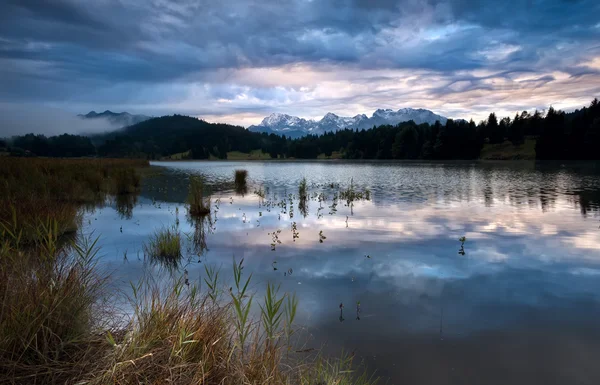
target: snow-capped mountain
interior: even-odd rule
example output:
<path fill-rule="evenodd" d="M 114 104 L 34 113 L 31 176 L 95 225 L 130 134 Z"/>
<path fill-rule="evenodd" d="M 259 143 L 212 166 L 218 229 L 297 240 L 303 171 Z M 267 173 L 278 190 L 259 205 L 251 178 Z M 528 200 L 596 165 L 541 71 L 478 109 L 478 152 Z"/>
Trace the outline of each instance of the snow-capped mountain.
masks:
<path fill-rule="evenodd" d="M 353 129 L 367 129 L 377 126 L 388 124 L 395 125 L 399 123 L 412 120 L 417 124 L 427 123 L 432 124 L 439 120 L 443 125 L 448 119 L 436 114 L 429 110 L 421 109 L 404 108 L 396 111 L 389 109 L 377 109 L 370 118 L 364 114 L 360 114 L 353 117 L 341 117 L 332 113 L 328 113 L 320 120 L 309 120 L 285 114 L 275 113 L 267 117 L 258 125 L 249 126 L 248 130 L 255 132 L 261 132 L 272 133 L 294 137 L 300 137 L 309 134 L 322 134 L 326 132 L 334 132 L 339 130 L 348 128 Z"/>

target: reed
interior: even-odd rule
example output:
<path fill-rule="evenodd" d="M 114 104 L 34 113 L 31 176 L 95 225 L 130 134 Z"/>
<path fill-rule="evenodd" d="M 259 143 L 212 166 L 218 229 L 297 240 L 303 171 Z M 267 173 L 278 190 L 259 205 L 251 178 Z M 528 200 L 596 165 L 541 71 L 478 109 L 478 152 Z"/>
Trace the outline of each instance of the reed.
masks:
<path fill-rule="evenodd" d="M 195 176 L 190 177 L 190 185 L 189 185 L 187 201 L 188 205 L 188 210 L 190 215 L 200 217 L 205 216 L 210 214 L 211 210 L 211 202 L 210 197 L 205 198 L 204 193 L 204 183 L 201 177 Z"/>
<path fill-rule="evenodd" d="M 298 192 L 299 194 L 299 200 L 302 201 L 306 201 L 307 197 L 308 197 L 307 190 L 307 182 L 306 178 L 303 178 L 300 183 L 299 186 Z"/>
<path fill-rule="evenodd" d="M 247 183 L 247 179 L 248 171 L 243 169 L 239 169 L 234 171 L 234 184 L 236 193 L 240 194 L 244 194 L 248 192 Z"/>
<path fill-rule="evenodd" d="M 2 299 L 0 310 L 0 383 L 32 383 L 63 384 L 76 377 L 83 372 L 95 372 L 97 359 L 104 354 L 103 345 L 94 332 L 105 325 L 103 314 L 106 309 L 100 306 L 105 295 L 105 284 L 108 277 L 100 272 L 96 267 L 97 254 L 96 239 L 81 239 L 68 246 L 61 245 L 56 232 L 57 224 L 52 224 L 37 235 L 38 247 L 23 249 L 19 239 L 13 239 L 10 245 L 5 242 L 0 252 L 0 295 Z"/>
<path fill-rule="evenodd" d="M 144 251 L 151 261 L 155 262 L 167 267 L 178 267 L 182 255 L 181 250 L 181 233 L 174 228 L 162 228 L 155 231 L 151 236 L 147 243 L 144 244 Z"/>
<path fill-rule="evenodd" d="M 38 233 L 39 224 L 51 220 L 57 223 L 60 234 L 75 232 L 79 224 L 79 214 L 83 205 L 96 205 L 105 201 L 107 194 L 134 192 L 140 188 L 140 180 L 136 170 L 149 165 L 147 161 L 116 159 L 52 159 L 4 157 L 0 163 L 0 224 L 14 232 L 21 233 L 22 243 L 33 243 Z"/>

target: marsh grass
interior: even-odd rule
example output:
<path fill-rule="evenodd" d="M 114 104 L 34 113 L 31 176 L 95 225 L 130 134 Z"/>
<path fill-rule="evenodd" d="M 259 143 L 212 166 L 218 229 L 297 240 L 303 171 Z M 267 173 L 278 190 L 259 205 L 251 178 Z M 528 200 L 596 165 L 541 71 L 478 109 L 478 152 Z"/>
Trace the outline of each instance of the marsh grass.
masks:
<path fill-rule="evenodd" d="M 104 384 L 170 383 L 177 384 L 218 384 L 231 375 L 230 355 L 231 351 L 228 335 L 230 330 L 228 308 L 209 305 L 206 296 L 201 296 L 196 286 L 188 288 L 180 280 L 165 288 L 149 280 L 140 282 L 137 286 L 132 286 L 131 306 L 134 310 L 129 326 L 122 332 L 115 335 L 107 333 L 107 342 L 112 347 L 105 370 L 92 382 Z"/>
<path fill-rule="evenodd" d="M 234 171 L 234 180 L 235 192 L 242 195 L 246 194 L 248 190 L 247 185 L 247 179 L 248 171 L 243 169 L 239 169 Z"/>
<path fill-rule="evenodd" d="M 75 232 L 79 224 L 79 215 L 83 206 L 93 206 L 105 201 L 107 194 L 139 191 L 140 181 L 136 170 L 149 165 L 147 161 L 104 159 L 61 159 L 17 158 L 5 157 L 0 164 L 0 228 L 21 234 L 21 244 L 34 243 L 39 232 L 38 225 L 49 220 L 56 222 L 58 231 L 64 233 Z"/>
<path fill-rule="evenodd" d="M 116 195 L 121 195 L 134 193 L 139 190 L 140 184 L 140 177 L 136 173 L 135 169 L 131 168 L 119 168 L 114 170 L 111 175 L 113 182 L 113 188 L 112 192 Z"/>
<path fill-rule="evenodd" d="M 174 228 L 162 228 L 156 230 L 150 237 L 148 241 L 143 245 L 145 255 L 149 257 L 152 262 L 159 263 L 166 267 L 177 268 L 182 257 L 181 246 L 182 248 L 181 236 L 180 232 Z"/>
<path fill-rule="evenodd" d="M 211 201 L 210 197 L 205 198 L 204 193 L 204 183 L 201 177 L 196 176 L 192 176 L 190 179 L 190 183 L 188 191 L 188 195 L 187 199 L 189 214 L 193 216 L 199 217 L 209 215 L 211 212 Z"/>
<path fill-rule="evenodd" d="M 81 239 L 67 247 L 60 244 L 55 224 L 51 224 L 37 235 L 38 243 L 35 248 L 22 249 L 19 238 L 3 243 L 0 253 L 0 296 L 2 300 L 0 312 L 0 383 L 64 383 L 84 372 L 93 371 L 96 359 L 103 354 L 102 344 L 94 333 L 98 328 L 102 327 L 103 309 L 98 306 L 106 294 L 104 289 L 107 278 L 96 267 L 97 254 L 96 239 Z"/>

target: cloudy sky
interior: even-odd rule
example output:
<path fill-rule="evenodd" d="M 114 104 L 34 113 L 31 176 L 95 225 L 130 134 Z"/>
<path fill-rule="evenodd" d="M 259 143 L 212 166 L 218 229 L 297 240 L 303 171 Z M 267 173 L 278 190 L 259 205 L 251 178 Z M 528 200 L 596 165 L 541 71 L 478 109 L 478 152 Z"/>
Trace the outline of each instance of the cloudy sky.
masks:
<path fill-rule="evenodd" d="M 1 0 L 0 5 L 0 105 L 5 113 L 50 109 L 71 114 L 108 110 L 156 115 L 180 113 L 247 126 L 257 123 L 272 111 L 318 119 L 328 112 L 349 116 L 361 113 L 371 114 L 376 108 L 427 108 L 449 117 L 482 119 L 491 111 L 512 116 L 517 111 L 552 106 L 568 110 L 585 105 L 600 94 L 600 0 L 427 0 L 47 0 Z"/>

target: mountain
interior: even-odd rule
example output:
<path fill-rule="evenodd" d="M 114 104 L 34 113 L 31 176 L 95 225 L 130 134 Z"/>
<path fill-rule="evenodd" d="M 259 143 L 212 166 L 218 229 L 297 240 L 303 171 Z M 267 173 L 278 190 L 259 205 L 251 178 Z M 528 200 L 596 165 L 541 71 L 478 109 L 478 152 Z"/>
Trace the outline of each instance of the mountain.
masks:
<path fill-rule="evenodd" d="M 152 118 L 119 130 L 95 136 L 93 140 L 97 145 L 99 155 L 111 157 L 134 157 L 143 155 L 153 158 L 190 151 L 191 157 L 201 159 L 213 156 L 220 158 L 226 157 L 226 153 L 233 150 L 248 153 L 252 150 L 261 148 L 263 136 L 251 132 L 240 126 L 217 123 L 211 123 L 192 117 L 176 115 Z"/>
<path fill-rule="evenodd" d="M 109 110 L 107 110 L 101 113 L 96 113 L 95 111 L 91 111 L 85 115 L 81 114 L 77 115 L 79 117 L 83 119 L 106 119 L 112 124 L 120 128 L 136 124 L 142 122 L 151 118 L 151 117 L 144 115 L 134 115 L 127 112 L 116 113 Z"/>
<path fill-rule="evenodd" d="M 309 120 L 285 114 L 274 113 L 264 119 L 259 125 L 255 125 L 248 127 L 248 131 L 255 132 L 283 135 L 294 138 L 300 137 L 310 134 L 315 134 L 319 135 L 328 132 L 335 132 L 346 128 L 355 129 L 369 129 L 374 126 L 387 125 L 396 125 L 399 123 L 412 120 L 417 124 L 427 123 L 432 124 L 439 120 L 441 124 L 446 124 L 447 118 L 436 114 L 429 110 L 421 109 L 404 108 L 396 111 L 389 109 L 377 109 L 370 118 L 364 114 L 360 114 L 353 117 L 342 117 L 332 113 L 328 113 L 320 120 Z"/>

